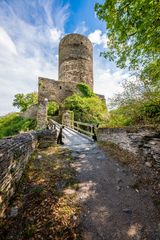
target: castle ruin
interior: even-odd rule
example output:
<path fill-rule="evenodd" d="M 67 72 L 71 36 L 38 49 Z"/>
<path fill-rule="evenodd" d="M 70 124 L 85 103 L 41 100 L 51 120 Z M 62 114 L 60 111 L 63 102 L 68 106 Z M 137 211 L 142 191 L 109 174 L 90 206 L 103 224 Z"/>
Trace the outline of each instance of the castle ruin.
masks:
<path fill-rule="evenodd" d="M 54 101 L 60 104 L 68 97 L 72 95 L 77 91 L 77 84 L 81 82 L 88 84 L 93 91 L 93 49 L 92 44 L 88 38 L 79 34 L 69 34 L 64 37 L 60 42 L 59 47 L 59 75 L 58 80 L 49 79 L 47 78 L 39 77 L 38 90 L 38 102 L 37 123 L 39 128 L 45 128 L 47 121 L 47 105 L 48 101 Z M 98 95 L 103 99 L 104 99 L 104 96 Z"/>

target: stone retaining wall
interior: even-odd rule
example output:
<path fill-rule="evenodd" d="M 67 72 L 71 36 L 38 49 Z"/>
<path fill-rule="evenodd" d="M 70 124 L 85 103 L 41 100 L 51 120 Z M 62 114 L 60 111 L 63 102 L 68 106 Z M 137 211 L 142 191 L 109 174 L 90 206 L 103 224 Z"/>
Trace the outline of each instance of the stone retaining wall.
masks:
<path fill-rule="evenodd" d="M 158 130 L 150 128 L 138 128 L 140 129 L 134 128 L 99 128 L 97 132 L 97 137 L 99 141 L 105 141 L 113 143 L 117 145 L 121 148 L 128 151 L 136 156 L 138 156 L 143 159 L 142 160 L 146 162 L 146 165 L 150 166 L 154 165 L 155 167 L 160 168 L 160 129 Z"/>
<path fill-rule="evenodd" d="M 35 131 L 28 133 L 20 134 L 14 137 L 10 137 L 6 138 L 0 140 L 0 217 L 3 217 L 6 208 L 10 199 L 13 195 L 15 193 L 16 187 L 22 175 L 28 161 L 37 146 L 40 145 L 40 147 L 46 147 L 50 146 L 56 142 L 56 136 L 57 138 L 56 130 L 52 131 L 53 130 L 44 130 L 40 131 Z"/>

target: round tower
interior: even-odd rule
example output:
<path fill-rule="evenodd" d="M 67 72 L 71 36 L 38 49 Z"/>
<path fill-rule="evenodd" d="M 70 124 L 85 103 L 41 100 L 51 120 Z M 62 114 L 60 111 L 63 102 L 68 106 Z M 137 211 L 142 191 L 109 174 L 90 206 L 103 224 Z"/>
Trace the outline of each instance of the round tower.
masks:
<path fill-rule="evenodd" d="M 69 34 L 64 37 L 60 42 L 59 47 L 59 80 L 62 81 L 67 82 L 71 82 L 71 81 L 79 83 L 79 82 L 83 82 L 87 84 L 93 89 L 93 53 L 92 44 L 88 38 L 79 34 Z"/>

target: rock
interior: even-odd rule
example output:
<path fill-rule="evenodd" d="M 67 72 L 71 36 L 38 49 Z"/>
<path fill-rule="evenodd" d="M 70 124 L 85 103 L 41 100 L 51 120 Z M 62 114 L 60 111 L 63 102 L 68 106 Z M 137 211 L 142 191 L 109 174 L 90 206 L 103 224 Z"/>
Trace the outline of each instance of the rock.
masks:
<path fill-rule="evenodd" d="M 37 158 L 39 160 L 43 157 L 40 155 L 38 155 Z"/>
<path fill-rule="evenodd" d="M 14 207 L 12 207 L 10 213 L 10 217 L 16 217 L 18 214 L 18 207 L 16 206 Z"/>
<path fill-rule="evenodd" d="M 124 213 L 132 214 L 132 210 L 127 208 L 126 208 L 122 210 Z"/>
<path fill-rule="evenodd" d="M 91 149 L 87 147 L 86 149 L 85 147 L 85 151 L 89 151 Z"/>
<path fill-rule="evenodd" d="M 104 157 L 100 155 L 101 156 L 97 156 L 98 161 L 99 160 L 103 160 L 104 158 Z"/>
<path fill-rule="evenodd" d="M 78 154 L 73 152 L 72 155 L 73 158 L 77 158 L 78 156 Z"/>
<path fill-rule="evenodd" d="M 119 177 L 117 180 L 117 183 L 123 182 L 122 181 Z"/>
<path fill-rule="evenodd" d="M 77 216 L 74 215 L 73 218 L 74 222 L 75 221 L 77 220 Z"/>
<path fill-rule="evenodd" d="M 116 186 L 116 190 L 119 191 L 121 190 L 121 187 L 120 186 Z"/>
<path fill-rule="evenodd" d="M 155 238 L 155 240 L 160 240 L 160 233 L 156 233 Z"/>
<path fill-rule="evenodd" d="M 145 162 L 145 164 L 146 166 L 151 168 L 152 167 L 152 163 L 150 162 Z"/>
<path fill-rule="evenodd" d="M 85 154 L 81 154 L 80 156 L 79 154 L 79 158 L 83 159 L 84 158 L 87 156 Z"/>

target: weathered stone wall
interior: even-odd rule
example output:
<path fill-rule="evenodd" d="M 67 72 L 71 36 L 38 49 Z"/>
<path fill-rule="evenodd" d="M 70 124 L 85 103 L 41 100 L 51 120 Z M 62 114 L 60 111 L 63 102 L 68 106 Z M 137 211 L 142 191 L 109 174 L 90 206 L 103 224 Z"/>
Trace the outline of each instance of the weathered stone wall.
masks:
<path fill-rule="evenodd" d="M 38 104 L 37 119 L 37 125 L 39 129 L 43 129 L 46 128 L 47 122 L 47 105 L 48 101 L 54 101 L 60 104 L 68 97 L 72 95 L 77 91 L 77 83 L 73 82 L 68 82 L 56 81 L 52 79 L 44 78 L 39 77 L 38 97 L 39 105 Z"/>
<path fill-rule="evenodd" d="M 45 129 L 47 125 L 47 102 L 45 101 L 41 101 L 43 102 L 40 102 L 38 107 L 37 114 L 37 128 L 40 129 Z"/>
<path fill-rule="evenodd" d="M 68 127 L 73 128 L 74 126 L 74 112 L 72 111 L 65 110 L 62 114 L 62 124 Z"/>
<path fill-rule="evenodd" d="M 32 119 L 36 119 L 37 117 L 38 104 L 34 104 L 36 105 L 33 105 L 30 107 L 24 112 L 23 112 L 20 114 L 22 117 L 28 119 L 26 118 Z"/>
<path fill-rule="evenodd" d="M 8 204 L 9 200 L 13 195 L 15 193 L 16 187 L 21 177 L 31 155 L 35 149 L 38 143 L 39 145 L 40 143 L 40 147 L 47 147 L 55 143 L 56 141 L 57 133 L 56 135 L 56 130 L 53 131 L 49 130 L 44 130 L 42 131 L 32 132 L 28 133 L 20 134 L 14 137 L 5 138 L 0 140 L 0 217 L 2 217 Z"/>
<path fill-rule="evenodd" d="M 55 101 L 58 103 L 62 103 L 66 97 L 71 96 L 76 90 L 77 83 L 73 82 L 64 82 L 58 81 L 51 79 L 39 77 L 39 81 L 38 96 L 38 101 L 40 102 L 44 102 L 47 97 L 48 101 Z"/>
<path fill-rule="evenodd" d="M 70 34 L 66 36 L 60 41 L 59 48 L 59 80 L 64 82 L 67 81 L 67 82 L 71 81 L 76 83 L 83 82 L 87 84 L 93 89 L 93 55 L 92 44 L 88 38 L 79 34 Z"/>
<path fill-rule="evenodd" d="M 160 168 L 160 130 L 156 130 L 151 128 L 138 128 L 140 129 L 132 128 L 99 128 L 97 132 L 97 136 L 99 141 L 105 141 L 113 143 L 117 145 L 121 148 L 141 158 L 149 166 L 153 165 L 156 167 Z"/>

